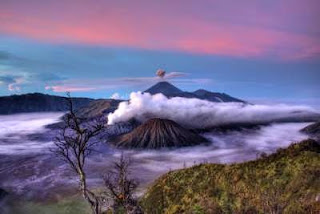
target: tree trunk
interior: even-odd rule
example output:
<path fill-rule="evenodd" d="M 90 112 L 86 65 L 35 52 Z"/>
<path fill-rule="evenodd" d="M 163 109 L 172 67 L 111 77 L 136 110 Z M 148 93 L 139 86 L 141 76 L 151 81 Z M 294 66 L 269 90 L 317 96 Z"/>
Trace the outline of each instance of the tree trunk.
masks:
<path fill-rule="evenodd" d="M 97 197 L 91 192 L 87 189 L 86 182 L 86 177 L 84 172 L 79 172 L 80 180 L 80 187 L 83 197 L 87 200 L 91 207 L 92 211 L 93 214 L 100 214 L 101 212 L 100 204 Z"/>

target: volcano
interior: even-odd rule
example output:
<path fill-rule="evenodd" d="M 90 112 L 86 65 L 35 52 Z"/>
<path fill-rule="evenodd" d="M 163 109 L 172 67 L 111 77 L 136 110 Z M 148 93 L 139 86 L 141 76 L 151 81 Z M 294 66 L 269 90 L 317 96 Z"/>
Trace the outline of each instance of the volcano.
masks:
<path fill-rule="evenodd" d="M 195 98 L 212 102 L 237 102 L 246 103 L 246 102 L 240 99 L 236 98 L 224 93 L 214 92 L 212 92 L 202 89 L 192 92 L 183 91 L 168 82 L 164 81 L 161 81 L 144 91 L 144 92 L 152 94 L 152 95 L 160 93 L 164 95 L 169 98 L 174 97 Z"/>
<path fill-rule="evenodd" d="M 131 132 L 121 136 L 114 140 L 114 144 L 118 147 L 131 148 L 139 148 L 156 149 L 168 147 L 181 147 L 197 145 L 208 141 L 206 139 L 195 132 L 191 130 L 184 128 L 175 122 L 171 120 L 165 119 L 153 118 L 141 125 L 136 128 Z"/>
<path fill-rule="evenodd" d="M 146 92 L 151 93 L 149 94 L 154 94 L 161 93 L 166 96 L 171 96 L 175 94 L 179 94 L 184 92 L 168 82 L 164 81 L 163 81 L 154 85 L 145 91 Z"/>

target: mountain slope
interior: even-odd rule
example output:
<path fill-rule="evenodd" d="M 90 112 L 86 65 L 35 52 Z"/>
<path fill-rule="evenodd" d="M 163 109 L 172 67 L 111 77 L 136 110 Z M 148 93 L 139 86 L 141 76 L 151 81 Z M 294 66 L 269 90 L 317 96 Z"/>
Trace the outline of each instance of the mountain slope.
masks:
<path fill-rule="evenodd" d="M 65 97 L 55 96 L 38 93 L 31 93 L 33 94 L 16 95 L 0 97 L 0 114 L 26 113 L 29 112 L 47 112 L 60 111 L 64 111 L 68 110 L 68 106 Z M 73 98 L 74 107 L 77 109 L 86 105 L 90 103 L 94 99 L 84 98 Z"/>
<path fill-rule="evenodd" d="M 211 92 L 206 90 L 200 89 L 192 93 L 196 95 L 201 99 L 202 99 L 214 102 L 243 102 L 245 101 L 232 97 L 231 96 L 224 93 Z"/>
<path fill-rule="evenodd" d="M 255 213 L 319 213 L 320 207 L 319 199 L 320 189 L 320 145 L 315 141 L 311 140 L 307 140 L 300 143 L 291 145 L 289 148 L 280 150 L 274 154 L 256 160 L 238 164 L 225 165 L 221 164 L 203 164 L 189 168 L 170 172 L 159 178 L 143 197 L 142 202 L 146 213 Z"/>
<path fill-rule="evenodd" d="M 315 122 L 317 123 L 314 123 L 303 128 L 301 131 L 307 134 L 309 134 L 309 135 L 318 139 L 320 139 L 320 122 Z"/>
<path fill-rule="evenodd" d="M 193 131 L 185 129 L 178 124 L 173 121 L 165 119 L 154 118 L 149 120 L 136 128 L 131 132 L 122 136 L 121 136 L 114 140 L 116 146 L 120 147 L 131 148 L 142 148 L 157 149 L 167 147 L 179 147 L 197 145 L 201 143 L 206 142 L 207 140 Z"/>
<path fill-rule="evenodd" d="M 163 81 L 154 85 L 148 89 L 143 92 L 145 92 L 149 93 L 153 95 L 154 94 L 161 93 L 165 95 L 166 96 L 170 96 L 174 94 L 179 94 L 184 92 L 182 91 L 176 87 L 169 83 L 165 81 Z"/>
<path fill-rule="evenodd" d="M 207 91 L 202 89 L 200 89 L 194 92 L 186 92 L 181 90 L 169 83 L 164 81 L 163 81 L 154 85 L 145 91 L 143 91 L 152 94 L 154 94 L 161 93 L 167 97 L 176 97 L 195 98 L 205 100 L 213 102 L 246 102 L 239 99 L 230 96 L 224 93 L 220 93 Z"/>
<path fill-rule="evenodd" d="M 100 100 L 95 100 L 91 102 L 87 105 L 77 110 L 77 116 L 79 116 L 81 118 L 93 118 L 105 115 L 116 110 L 119 104 L 122 100 L 106 99 L 98 99 Z"/>

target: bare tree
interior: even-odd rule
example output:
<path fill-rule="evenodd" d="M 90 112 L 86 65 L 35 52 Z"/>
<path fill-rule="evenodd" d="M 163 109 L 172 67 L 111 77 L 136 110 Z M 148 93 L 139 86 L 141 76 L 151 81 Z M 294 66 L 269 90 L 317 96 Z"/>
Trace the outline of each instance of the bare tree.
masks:
<path fill-rule="evenodd" d="M 104 178 L 105 184 L 109 194 L 113 200 L 114 204 L 113 205 L 114 210 L 121 208 L 125 209 L 127 213 L 132 213 L 136 214 L 143 213 L 140 207 L 134 197 L 133 194 L 137 187 L 139 183 L 134 179 L 130 178 L 130 167 L 131 163 L 130 159 L 124 157 L 124 155 L 122 154 L 119 161 L 113 163 L 113 167 L 106 174 Z"/>
<path fill-rule="evenodd" d="M 93 145 L 97 142 L 93 139 L 103 130 L 105 122 L 101 120 L 96 120 L 90 123 L 83 123 L 81 119 L 77 116 L 74 110 L 72 99 L 69 92 L 67 95 L 67 100 L 69 107 L 69 112 L 63 117 L 64 123 L 63 127 L 61 127 L 61 132 L 57 138 L 56 136 L 55 142 L 56 148 L 54 152 L 65 161 L 78 176 L 80 185 L 80 190 L 83 196 L 88 202 L 92 209 L 92 213 L 96 214 L 100 214 L 101 210 L 100 197 L 93 192 L 88 189 L 85 170 L 84 169 L 87 157 L 93 150 Z"/>

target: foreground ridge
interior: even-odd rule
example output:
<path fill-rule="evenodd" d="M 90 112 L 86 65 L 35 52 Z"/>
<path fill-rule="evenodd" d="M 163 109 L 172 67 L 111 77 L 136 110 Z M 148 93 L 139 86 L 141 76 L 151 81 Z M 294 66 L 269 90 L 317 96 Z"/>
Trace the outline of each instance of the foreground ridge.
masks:
<path fill-rule="evenodd" d="M 319 213 L 320 207 L 319 197 L 320 191 L 320 147 L 319 143 L 313 140 L 306 140 L 299 143 L 294 144 L 286 149 L 280 149 L 275 153 L 265 157 L 265 155 L 257 160 L 238 164 L 225 165 L 221 164 L 202 164 L 189 168 L 170 172 L 159 178 L 143 197 L 142 202 L 147 213 Z"/>

